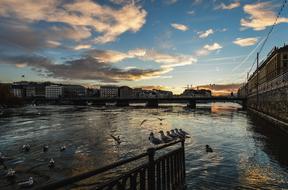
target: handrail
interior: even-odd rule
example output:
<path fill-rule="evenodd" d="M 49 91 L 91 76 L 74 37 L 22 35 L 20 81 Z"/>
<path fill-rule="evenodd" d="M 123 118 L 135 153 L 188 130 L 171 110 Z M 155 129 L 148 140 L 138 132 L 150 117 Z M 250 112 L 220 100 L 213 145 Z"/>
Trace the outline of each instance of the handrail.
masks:
<path fill-rule="evenodd" d="M 127 163 L 132 162 L 138 160 L 147 156 L 149 156 L 149 152 L 148 150 L 152 148 L 148 148 L 147 152 L 143 153 L 128 159 L 122 160 L 106 166 L 77 175 L 70 177 L 64 179 L 59 181 L 54 182 L 38 187 L 34 188 L 37 190 L 49 190 L 59 188 L 64 186 L 68 184 L 72 184 L 74 183 L 88 178 L 99 174 L 111 169 L 118 167 Z M 180 139 L 154 148 L 153 147 L 154 151 L 157 151 L 176 144 L 180 142 L 183 143 L 184 139 Z"/>

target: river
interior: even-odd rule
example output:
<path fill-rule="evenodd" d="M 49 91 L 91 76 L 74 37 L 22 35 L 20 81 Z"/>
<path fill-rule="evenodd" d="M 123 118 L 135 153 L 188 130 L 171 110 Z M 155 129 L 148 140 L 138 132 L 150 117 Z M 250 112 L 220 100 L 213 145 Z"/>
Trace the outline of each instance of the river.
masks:
<path fill-rule="evenodd" d="M 156 109 L 148 109 L 142 106 L 132 106 L 124 108 L 110 107 L 68 106 L 28 106 L 21 108 L 12 108 L 3 110 L 0 114 L 0 151 L 9 158 L 5 162 L 8 168 L 14 168 L 17 174 L 16 181 L 26 180 L 30 176 L 34 177 L 36 186 L 45 182 L 57 180 L 109 164 L 144 152 L 151 145 L 148 140 L 148 136 L 151 131 L 157 133 L 160 129 L 165 131 L 175 128 L 181 128 L 190 133 L 191 138 L 185 142 L 186 153 L 187 187 L 193 189 L 288 189 L 288 136 L 268 122 L 264 121 L 241 109 L 240 105 L 233 103 L 198 104 L 196 110 L 191 110 L 181 105 L 162 105 Z M 17 185 L 10 185 L 4 177 L 6 171 L 0 165 L 0 189 L 15 189 Z M 31 144 L 31 150 L 27 154 L 21 151 L 22 144 Z M 123 142 L 118 146 L 109 135 L 119 136 Z M 48 163 L 52 157 L 55 161 L 55 168 L 49 170 Z M 214 153 L 206 153 L 205 148 L 206 143 L 213 148 Z M 45 152 L 41 151 L 44 144 L 49 145 L 49 150 Z M 68 148 L 61 153 L 58 148 L 64 145 Z M 140 124 L 144 119 L 148 119 L 141 127 Z M 158 121 L 159 116 L 164 121 Z"/>

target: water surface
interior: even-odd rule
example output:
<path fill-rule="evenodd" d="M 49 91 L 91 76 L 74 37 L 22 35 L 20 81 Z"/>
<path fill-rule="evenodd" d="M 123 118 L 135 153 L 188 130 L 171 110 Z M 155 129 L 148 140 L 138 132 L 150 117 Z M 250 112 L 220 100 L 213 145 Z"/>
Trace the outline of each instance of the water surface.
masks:
<path fill-rule="evenodd" d="M 6 162 L 7 166 L 16 170 L 17 174 L 17 181 L 24 180 L 30 176 L 34 177 L 37 185 L 49 181 L 57 180 L 109 164 L 115 161 L 133 156 L 146 151 L 151 145 L 148 140 L 148 136 L 151 131 L 157 133 L 160 129 L 165 131 L 175 128 L 181 128 L 190 133 L 191 137 L 186 143 L 186 164 L 188 189 L 288 189 L 288 136 L 271 124 L 242 110 L 240 105 L 231 103 L 199 104 L 196 110 L 191 110 L 179 105 L 168 106 L 164 105 L 156 109 L 147 109 L 143 107 L 129 107 L 125 108 L 109 107 L 104 108 L 83 106 L 30 106 L 14 109 L 7 109 L 0 113 L 0 151 L 10 158 Z M 18 186 L 9 185 L 4 177 L 5 171 L 0 165 L 0 189 L 14 189 Z M 21 146 L 27 143 L 31 144 L 31 150 L 28 154 L 21 152 Z M 118 146 L 109 135 L 119 136 L 124 142 Z M 47 165 L 51 158 L 55 159 L 56 165 L 55 169 L 49 169 Z M 213 148 L 214 152 L 209 154 L 204 151 L 207 143 Z M 49 145 L 49 151 L 45 153 L 41 152 L 44 144 Z M 60 152 L 59 147 L 63 145 L 67 147 L 66 151 Z M 141 127 L 140 123 L 145 119 L 149 119 Z M 162 122 L 156 118 L 164 118 Z"/>

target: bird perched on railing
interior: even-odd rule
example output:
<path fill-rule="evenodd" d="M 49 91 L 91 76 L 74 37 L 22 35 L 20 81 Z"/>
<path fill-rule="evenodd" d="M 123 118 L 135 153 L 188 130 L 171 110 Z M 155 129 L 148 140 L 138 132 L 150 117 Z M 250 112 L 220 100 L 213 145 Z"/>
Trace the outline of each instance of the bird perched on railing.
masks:
<path fill-rule="evenodd" d="M 181 129 L 177 130 L 179 129 L 176 129 L 177 132 L 183 136 L 185 137 L 183 138 L 190 138 L 189 133 L 186 132 Z"/>
<path fill-rule="evenodd" d="M 120 136 L 114 137 L 116 136 L 110 135 L 119 145 L 121 143 Z"/>
<path fill-rule="evenodd" d="M 170 131 L 165 132 L 167 133 L 167 137 L 168 136 L 175 140 L 176 138 L 177 140 L 178 136 L 174 134 L 170 133 Z"/>
<path fill-rule="evenodd" d="M 161 140 L 163 141 L 161 142 L 167 143 L 172 141 L 173 139 L 171 137 L 165 136 L 164 132 L 161 130 L 160 132 L 159 130 Z"/>
<path fill-rule="evenodd" d="M 178 132 L 176 131 L 179 131 L 175 129 L 173 130 L 172 128 L 171 132 L 172 134 L 177 136 L 178 138 L 182 139 L 185 137 L 182 135 Z"/>
<path fill-rule="evenodd" d="M 155 137 L 153 132 L 151 132 L 148 139 L 149 139 L 149 140 L 152 144 L 157 145 L 161 144 L 163 142 L 161 140 Z"/>
<path fill-rule="evenodd" d="M 33 186 L 34 182 L 33 177 L 29 177 L 29 180 L 22 182 L 18 183 L 19 186 L 24 188 Z"/>

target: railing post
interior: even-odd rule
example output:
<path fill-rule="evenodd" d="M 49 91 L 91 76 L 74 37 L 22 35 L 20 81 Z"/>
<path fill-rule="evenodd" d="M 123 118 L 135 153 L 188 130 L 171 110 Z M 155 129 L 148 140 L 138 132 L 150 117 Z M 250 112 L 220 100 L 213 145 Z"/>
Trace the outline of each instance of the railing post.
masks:
<path fill-rule="evenodd" d="M 183 182 L 182 186 L 183 184 L 183 189 L 186 189 L 186 168 L 185 164 L 186 166 L 185 161 L 185 139 L 182 139 L 181 143 L 182 153 L 182 160 L 183 160 L 182 162 L 183 166 L 182 164 L 183 172 L 183 179 L 182 184 Z"/>
<path fill-rule="evenodd" d="M 148 148 L 147 151 L 149 159 L 148 164 L 148 190 L 155 190 L 155 162 L 154 158 L 155 154 L 155 148 Z"/>

